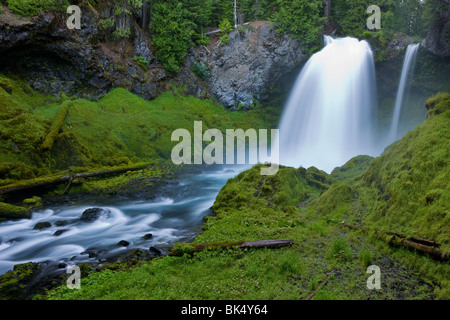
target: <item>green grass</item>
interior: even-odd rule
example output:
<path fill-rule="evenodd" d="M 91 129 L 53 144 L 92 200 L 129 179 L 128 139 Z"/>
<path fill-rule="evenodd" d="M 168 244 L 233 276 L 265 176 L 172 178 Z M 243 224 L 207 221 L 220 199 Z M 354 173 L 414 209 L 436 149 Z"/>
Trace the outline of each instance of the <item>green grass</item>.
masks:
<path fill-rule="evenodd" d="M 392 146 L 382 155 L 371 162 L 369 168 L 353 182 L 360 195 L 359 200 L 361 209 L 364 213 L 363 223 L 368 226 L 374 227 L 387 231 L 394 231 L 413 236 L 434 240 L 443 244 L 448 249 L 450 245 L 450 162 L 450 129 L 448 125 L 450 116 L 450 95 L 441 94 L 435 98 L 429 100 L 428 105 L 436 105 L 429 112 L 428 120 L 409 133 L 401 140 Z"/>
<path fill-rule="evenodd" d="M 6 0 L 6 3 L 11 10 L 15 13 L 22 16 L 34 16 L 38 14 L 43 11 L 65 11 L 69 5 L 69 2 L 65 0 Z"/>
<path fill-rule="evenodd" d="M 171 142 L 171 135 L 174 130 L 181 128 L 188 129 L 192 135 L 194 121 L 203 121 L 204 130 L 215 127 L 225 133 L 225 129 L 242 128 L 268 128 L 268 121 L 272 116 L 263 110 L 251 111 L 247 113 L 227 111 L 221 106 L 210 101 L 180 95 L 181 89 L 174 88 L 173 92 L 162 93 L 156 100 L 147 101 L 121 88 L 115 89 L 98 101 L 90 101 L 83 99 L 69 100 L 65 98 L 59 99 L 36 92 L 14 76 L 0 75 L 0 173 L 0 186 L 27 179 L 32 179 L 72 170 L 76 171 L 145 162 L 155 163 L 170 162 L 171 149 L 179 142 Z M 124 185 L 119 178 L 106 181 L 99 188 L 106 189 L 108 185 L 117 188 Z M 86 184 L 84 191 L 94 191 L 96 183 Z M 164 166 L 160 171 L 170 171 L 169 166 Z"/>
<path fill-rule="evenodd" d="M 445 151 L 448 146 L 448 105 L 441 106 L 442 98 L 435 104 L 443 109 L 441 113 L 430 110 L 431 116 L 426 122 L 390 148 L 380 157 L 370 161 L 369 167 L 356 178 L 350 173 L 341 178 L 321 172 L 314 168 L 307 169 L 280 168 L 277 176 L 261 177 L 258 165 L 229 181 L 219 194 L 213 207 L 214 215 L 206 220 L 203 233 L 196 238 L 194 244 L 267 239 L 294 239 L 294 246 L 275 250 L 225 249 L 220 248 L 192 253 L 192 245 L 182 244 L 177 246 L 188 253 L 181 257 L 166 257 L 151 261 L 140 267 L 128 270 L 93 273 L 82 279 L 81 290 L 70 290 L 62 286 L 50 292 L 45 298 L 52 299 L 304 299 L 333 271 L 327 284 L 314 295 L 313 299 L 449 299 L 450 266 L 404 248 L 392 247 L 372 235 L 338 226 L 339 219 L 395 231 L 411 231 L 416 235 L 438 239 L 446 249 L 448 237 L 448 224 L 445 216 L 437 220 L 429 218 L 437 210 L 429 207 L 448 208 L 448 164 Z M 372 264 L 380 266 L 382 274 L 381 290 L 367 290 L 367 267 Z M 392 208 L 397 210 L 398 216 L 394 213 L 377 215 L 379 210 Z M 405 218 L 401 215 L 411 207 L 422 215 L 411 213 Z M 343 170 L 358 175 L 362 168 Z M 380 190 L 391 191 L 390 197 L 384 197 Z M 412 174 L 404 174 L 407 165 L 411 166 Z M 360 165 L 359 158 L 347 165 Z"/>

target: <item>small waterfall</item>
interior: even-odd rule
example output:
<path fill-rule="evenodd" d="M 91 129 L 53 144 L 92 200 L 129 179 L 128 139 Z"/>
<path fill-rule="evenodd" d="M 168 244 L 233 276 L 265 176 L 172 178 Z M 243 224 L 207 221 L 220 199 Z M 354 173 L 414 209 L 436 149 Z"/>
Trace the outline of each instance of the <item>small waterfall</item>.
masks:
<path fill-rule="evenodd" d="M 400 116 L 405 96 L 405 93 L 409 83 L 411 82 L 414 71 L 416 57 L 420 44 L 414 44 L 408 46 L 405 56 L 398 90 L 395 105 L 394 112 L 391 125 L 389 137 L 389 143 L 394 142 L 398 137 L 398 129 L 400 120 Z"/>
<path fill-rule="evenodd" d="M 375 70 L 373 56 L 370 46 L 367 42 L 348 37 L 340 39 L 334 39 L 325 35 L 325 47 L 319 52 L 313 55 L 303 68 L 295 84 L 282 116 L 279 127 L 280 131 L 280 163 L 284 165 L 299 167 L 315 166 L 320 169 L 329 172 L 334 168 L 342 165 L 352 157 L 363 154 L 375 155 L 376 151 L 373 144 L 376 112 L 376 93 Z"/>

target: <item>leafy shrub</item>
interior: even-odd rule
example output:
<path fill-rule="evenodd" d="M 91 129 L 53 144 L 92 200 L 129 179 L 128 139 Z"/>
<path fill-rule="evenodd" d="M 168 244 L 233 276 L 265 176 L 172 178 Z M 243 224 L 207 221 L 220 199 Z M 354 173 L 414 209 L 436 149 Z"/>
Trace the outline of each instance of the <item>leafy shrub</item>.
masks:
<path fill-rule="evenodd" d="M 223 45 L 228 44 L 230 41 L 228 35 L 233 29 L 229 20 L 228 19 L 224 19 L 219 25 L 219 29 L 221 30 L 219 37 L 220 37 L 221 43 Z"/>
<path fill-rule="evenodd" d="M 136 63 L 137 62 L 140 67 L 145 70 L 148 70 L 149 61 L 145 60 L 142 56 L 134 56 L 133 59 Z"/>
<path fill-rule="evenodd" d="M 153 17 L 149 27 L 153 37 L 153 46 L 155 49 L 157 58 L 164 66 L 169 73 L 178 73 L 180 69 L 179 65 L 186 55 L 189 49 L 192 45 L 191 37 L 194 33 L 192 29 L 193 23 L 188 19 L 189 13 L 186 9 L 184 9 L 182 4 L 175 1 L 169 1 L 155 4 L 153 10 Z"/>
<path fill-rule="evenodd" d="M 320 38 L 320 31 L 324 18 L 320 16 L 322 9 L 322 0 L 278 0 L 277 3 L 279 7 L 278 11 L 274 13 L 272 21 L 277 30 L 277 32 L 286 33 L 294 39 L 301 41 L 305 46 L 311 46 L 318 43 Z"/>
<path fill-rule="evenodd" d="M 119 38 L 127 38 L 130 36 L 131 30 L 130 32 L 130 27 L 125 28 L 119 27 L 113 33 L 114 37 Z"/>
<path fill-rule="evenodd" d="M 65 11 L 69 4 L 67 0 L 6 0 L 8 7 L 15 13 L 22 16 L 34 16 L 38 14 L 43 11 Z"/>
<path fill-rule="evenodd" d="M 210 74 L 207 66 L 198 63 L 194 63 L 191 67 L 192 72 L 197 75 L 200 79 L 205 80 L 210 76 Z"/>
<path fill-rule="evenodd" d="M 100 19 L 100 24 L 102 28 L 103 29 L 105 30 L 113 27 L 114 25 L 114 20 L 111 18 Z"/>

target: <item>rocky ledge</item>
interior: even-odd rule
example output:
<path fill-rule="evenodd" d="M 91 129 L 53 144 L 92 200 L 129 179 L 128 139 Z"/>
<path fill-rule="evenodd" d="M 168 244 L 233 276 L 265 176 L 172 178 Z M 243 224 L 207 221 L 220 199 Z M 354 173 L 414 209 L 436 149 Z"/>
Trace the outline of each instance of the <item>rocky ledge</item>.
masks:
<path fill-rule="evenodd" d="M 126 39 L 109 39 L 110 35 L 102 27 L 100 23 L 103 17 L 108 17 L 109 12 L 99 12 L 84 2 L 80 5 L 83 13 L 80 30 L 69 30 L 66 25 L 66 15 L 58 12 L 43 13 L 34 17 L 21 17 L 14 14 L 5 5 L 0 16 L 0 69 L 4 72 L 22 76 L 33 89 L 58 96 L 63 92 L 67 95 L 76 95 L 80 97 L 95 97 L 106 93 L 115 87 L 124 87 L 141 96 L 148 99 L 156 97 L 163 89 L 164 80 L 167 76 L 165 70 L 156 60 L 151 50 L 149 36 L 135 22 L 130 19 L 124 23 L 130 27 L 130 37 Z M 139 57 L 148 62 L 148 68 L 144 69 L 132 58 Z"/>
<path fill-rule="evenodd" d="M 305 62 L 309 58 L 307 54 L 303 53 L 301 44 L 286 35 L 278 34 L 269 22 L 260 21 L 238 28 L 229 34 L 230 43 L 223 45 L 218 43 L 218 38 L 212 38 L 210 46 L 193 49 L 187 59 L 188 67 L 198 63 L 208 68 L 210 77 L 205 81 L 211 93 L 227 108 L 236 109 L 247 109 L 266 97 L 274 84 L 282 75 Z"/>

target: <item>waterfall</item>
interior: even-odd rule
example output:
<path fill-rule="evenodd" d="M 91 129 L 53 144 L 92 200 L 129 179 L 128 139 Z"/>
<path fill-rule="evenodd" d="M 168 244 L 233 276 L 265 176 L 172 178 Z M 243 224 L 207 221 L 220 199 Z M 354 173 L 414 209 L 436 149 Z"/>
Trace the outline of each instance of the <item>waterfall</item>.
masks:
<path fill-rule="evenodd" d="M 280 131 L 279 143 L 280 159 L 280 164 L 297 167 L 301 166 L 305 167 L 314 166 L 329 173 L 334 168 L 342 165 L 352 157 L 363 154 L 375 155 L 376 149 L 373 142 L 376 112 L 376 93 L 375 70 L 372 51 L 368 43 L 350 37 L 338 39 L 325 36 L 325 47 L 319 52 L 313 55 L 304 66 L 297 79 L 283 113 L 279 127 Z"/>
<path fill-rule="evenodd" d="M 395 105 L 394 112 L 391 125 L 389 137 L 389 143 L 394 142 L 398 137 L 398 129 L 400 120 L 400 116 L 405 95 L 406 89 L 412 78 L 412 74 L 414 73 L 415 62 L 417 54 L 418 49 L 421 44 L 414 44 L 408 46 L 405 56 L 398 90 Z"/>

